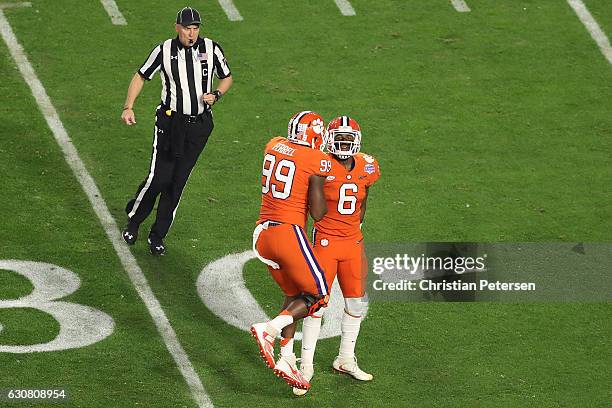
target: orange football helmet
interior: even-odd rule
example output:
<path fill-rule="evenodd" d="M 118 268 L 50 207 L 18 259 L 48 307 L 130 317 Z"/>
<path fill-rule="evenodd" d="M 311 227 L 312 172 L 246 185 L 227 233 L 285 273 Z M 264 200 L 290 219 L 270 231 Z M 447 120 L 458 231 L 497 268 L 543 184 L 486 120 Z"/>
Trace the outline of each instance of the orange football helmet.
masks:
<path fill-rule="evenodd" d="M 327 150 L 339 158 L 344 160 L 356 154 L 360 151 L 361 135 L 360 125 L 352 118 L 348 116 L 339 116 L 330 121 L 327 128 L 326 137 Z M 352 141 L 350 138 L 342 137 L 343 141 L 336 138 L 340 135 L 345 135 L 352 136 Z"/>
<path fill-rule="evenodd" d="M 296 143 L 308 146 L 314 149 L 323 150 L 326 144 L 325 137 L 326 132 L 324 122 L 322 118 L 318 113 L 311 111 L 303 111 L 295 114 L 290 120 L 288 126 L 288 133 L 287 138 L 293 142 Z"/>

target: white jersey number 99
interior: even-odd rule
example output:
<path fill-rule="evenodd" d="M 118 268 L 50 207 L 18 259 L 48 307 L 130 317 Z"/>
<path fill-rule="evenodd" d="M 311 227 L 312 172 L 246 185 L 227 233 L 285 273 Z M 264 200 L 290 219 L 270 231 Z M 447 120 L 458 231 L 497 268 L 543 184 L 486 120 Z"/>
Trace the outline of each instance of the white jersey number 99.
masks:
<path fill-rule="evenodd" d="M 273 198 L 276 198 L 286 200 L 290 195 L 294 176 L 296 169 L 295 163 L 287 159 L 283 159 L 276 163 L 276 157 L 271 154 L 265 154 L 262 170 L 262 176 L 266 179 L 262 181 L 262 194 L 267 194 L 271 189 Z"/>

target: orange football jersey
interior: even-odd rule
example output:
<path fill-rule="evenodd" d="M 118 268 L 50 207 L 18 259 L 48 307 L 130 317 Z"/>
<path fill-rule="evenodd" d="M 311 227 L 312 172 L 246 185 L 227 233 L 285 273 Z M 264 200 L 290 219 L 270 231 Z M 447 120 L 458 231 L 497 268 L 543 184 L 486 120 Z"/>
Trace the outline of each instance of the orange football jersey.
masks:
<path fill-rule="evenodd" d="M 268 142 L 265 148 L 262 172 L 262 203 L 258 223 L 268 220 L 304 226 L 306 219 L 308 207 L 308 198 L 309 176 L 314 175 L 327 176 L 331 168 L 331 162 L 329 157 L 321 151 L 291 142 L 283 137 L 275 137 Z"/>
<path fill-rule="evenodd" d="M 363 153 L 359 153 L 354 156 L 355 163 L 353 168 L 350 172 L 329 153 L 329 157 L 333 162 L 331 171 L 327 177 L 324 189 L 328 208 L 328 212 L 323 219 L 315 223 L 315 229 L 323 235 L 337 236 L 339 237 L 361 239 L 360 218 L 362 202 L 366 196 L 366 188 L 374 184 L 380 178 L 380 171 L 378 163 L 373 157 Z"/>

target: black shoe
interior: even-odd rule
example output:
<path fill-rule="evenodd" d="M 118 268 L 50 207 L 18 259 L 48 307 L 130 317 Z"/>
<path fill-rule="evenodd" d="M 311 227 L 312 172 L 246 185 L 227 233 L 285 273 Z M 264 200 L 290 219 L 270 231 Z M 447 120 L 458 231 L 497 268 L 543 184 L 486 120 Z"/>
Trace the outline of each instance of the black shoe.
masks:
<path fill-rule="evenodd" d="M 150 251 L 152 255 L 156 256 L 160 256 L 165 254 L 165 246 L 162 239 L 158 238 L 153 238 L 149 237 L 148 240 Z"/>
<path fill-rule="evenodd" d="M 127 244 L 129 245 L 133 245 L 136 241 L 138 237 L 138 227 L 134 228 L 132 227 L 128 224 L 122 231 L 122 237 Z"/>

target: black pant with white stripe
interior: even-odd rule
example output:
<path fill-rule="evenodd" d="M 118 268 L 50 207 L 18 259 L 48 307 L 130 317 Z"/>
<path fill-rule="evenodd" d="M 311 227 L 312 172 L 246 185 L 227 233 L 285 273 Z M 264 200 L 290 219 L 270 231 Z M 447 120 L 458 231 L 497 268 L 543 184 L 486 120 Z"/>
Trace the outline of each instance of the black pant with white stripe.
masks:
<path fill-rule="evenodd" d="M 166 236 L 173 222 L 184 188 L 201 152 L 203 151 L 213 127 L 212 117 L 210 113 L 206 113 L 193 122 L 186 122 L 181 126 L 184 130 L 184 140 L 183 151 L 181 157 L 176 157 L 171 147 L 173 142 L 170 138 L 177 136 L 170 133 L 173 127 L 170 118 L 166 116 L 164 108 L 157 108 L 152 154 L 149 174 L 139 187 L 134 198 L 128 203 L 126 210 L 129 220 L 128 228 L 135 229 L 147 218 L 153 209 L 158 196 L 160 196 L 157 211 L 156 219 L 151 228 L 150 237 L 162 239 Z M 179 117 L 174 120 L 183 120 Z"/>

